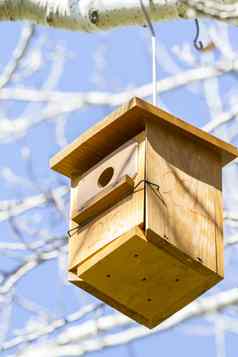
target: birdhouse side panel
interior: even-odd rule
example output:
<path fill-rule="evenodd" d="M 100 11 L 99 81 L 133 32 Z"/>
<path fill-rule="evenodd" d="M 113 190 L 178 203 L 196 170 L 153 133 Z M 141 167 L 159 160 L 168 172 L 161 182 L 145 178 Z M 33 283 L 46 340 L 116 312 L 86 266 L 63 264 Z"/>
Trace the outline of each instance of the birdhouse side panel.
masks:
<path fill-rule="evenodd" d="M 72 183 L 71 200 L 71 218 L 70 229 L 79 227 L 74 232 L 69 242 L 69 270 L 73 269 L 79 264 L 89 257 L 93 255 L 103 247 L 135 226 L 144 226 L 144 190 L 143 185 L 117 202 L 112 202 L 112 206 L 94 217 L 85 225 L 81 226 L 74 222 L 72 216 L 79 204 L 78 202 L 79 198 L 76 185 L 80 185 L 80 178 L 76 178 Z M 128 146 L 122 146 L 121 151 L 122 155 L 120 157 L 120 148 L 116 152 L 116 160 L 114 155 L 102 161 L 102 170 L 100 170 L 100 162 L 96 168 L 96 174 L 89 178 L 97 182 L 101 172 L 108 167 L 114 166 L 116 175 L 119 175 L 120 171 L 123 179 L 125 173 L 131 174 L 125 170 L 129 162 L 129 167 L 134 183 L 134 188 L 144 177 L 145 153 L 145 144 L 144 133 L 141 133 L 132 140 Z M 124 155 L 125 148 L 129 148 L 133 157 L 136 147 L 136 158 L 137 164 L 136 170 L 128 155 Z M 115 179 L 115 185 L 119 181 Z M 86 180 L 83 184 L 87 184 Z M 86 179 L 86 174 L 83 178 Z M 107 167 L 104 164 L 107 163 Z M 90 206 L 90 201 L 88 201 Z"/>
<path fill-rule="evenodd" d="M 221 194 L 221 168 L 220 157 L 216 152 L 187 136 L 164 125 L 157 124 L 152 120 L 147 123 L 146 156 L 146 180 L 157 183 L 160 187 L 159 191 L 149 184 L 146 188 L 146 231 L 152 230 L 165 240 L 178 248 L 192 258 L 198 261 L 215 272 L 222 273 L 223 255 L 222 228 L 223 224 Z M 219 268 L 217 263 L 219 260 Z"/>

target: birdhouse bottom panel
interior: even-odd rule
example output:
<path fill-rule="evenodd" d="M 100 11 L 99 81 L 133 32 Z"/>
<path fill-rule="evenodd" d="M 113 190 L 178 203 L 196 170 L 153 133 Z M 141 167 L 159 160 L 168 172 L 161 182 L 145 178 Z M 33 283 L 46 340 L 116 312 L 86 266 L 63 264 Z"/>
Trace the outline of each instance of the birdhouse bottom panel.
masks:
<path fill-rule="evenodd" d="M 137 227 L 127 232 L 100 251 L 100 252 L 78 266 L 76 274 L 78 278 L 76 284 L 123 313 L 140 323 L 150 328 L 152 328 L 183 307 L 219 281 L 221 278 L 215 273 L 198 263 L 189 259 L 185 259 L 180 253 L 176 254 L 174 250 L 172 254 L 166 246 L 166 242 L 161 239 L 161 247 L 155 246 L 149 242 L 141 229 Z"/>

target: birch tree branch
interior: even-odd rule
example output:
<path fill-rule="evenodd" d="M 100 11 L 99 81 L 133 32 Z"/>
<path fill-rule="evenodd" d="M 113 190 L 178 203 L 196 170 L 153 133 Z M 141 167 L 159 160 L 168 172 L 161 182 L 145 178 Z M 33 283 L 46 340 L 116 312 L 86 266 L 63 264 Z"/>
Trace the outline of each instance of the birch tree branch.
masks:
<path fill-rule="evenodd" d="M 31 332 L 27 334 L 23 334 L 11 340 L 7 341 L 1 346 L 0 351 L 7 350 L 19 346 L 21 343 L 32 342 L 42 337 L 42 336 L 46 336 L 52 333 L 54 333 L 63 328 L 67 325 L 76 321 L 78 321 L 84 317 L 88 314 L 93 312 L 99 309 L 103 305 L 100 303 L 93 303 L 87 305 L 83 307 L 79 310 L 63 318 L 56 319 L 41 327 L 43 328 Z"/>
<path fill-rule="evenodd" d="M 144 15 L 138 0 L 129 0 L 125 1 L 115 0 L 0 0 L 0 20 L 29 20 L 41 24 L 73 30 L 91 32 L 108 29 L 120 26 L 137 25 L 141 25 L 145 23 Z M 237 24 L 238 9 L 238 5 L 237 1 L 232 3 L 228 0 L 221 2 L 217 0 L 144 0 L 144 5 L 153 21 L 193 18 L 200 16 L 207 16 L 222 19 Z"/>
<path fill-rule="evenodd" d="M 231 212 L 227 211 L 225 212 L 224 213 L 224 219 L 227 220 L 234 221 L 238 221 L 238 213 L 234 212 Z"/>
<path fill-rule="evenodd" d="M 233 105 L 235 106 L 231 107 L 229 111 L 222 113 L 216 118 L 208 122 L 202 129 L 210 133 L 216 129 L 220 126 L 223 125 L 236 118 L 238 114 L 238 105 Z"/>
<path fill-rule="evenodd" d="M 43 109 L 39 118 L 23 116 L 14 120 L 10 120 L 6 118 L 2 118 L 0 124 L 0 142 L 10 142 L 20 136 L 23 136 L 30 128 L 48 120 L 54 119 L 61 114 L 66 114 L 81 109 L 86 106 L 93 105 L 100 105 L 117 106 L 122 104 L 133 96 L 148 97 L 152 94 L 152 85 L 149 83 L 139 87 L 117 93 L 103 92 L 65 92 L 24 88 L 4 88 L 0 90 L 0 99 L 5 100 L 11 100 L 35 102 L 49 102 L 49 105 Z M 157 85 L 159 94 L 197 81 L 222 75 L 229 72 L 237 70 L 238 62 L 235 58 L 231 60 L 225 60 L 219 61 L 213 65 L 205 65 L 185 71 L 158 81 Z M 222 119 L 217 118 L 209 125 L 204 127 L 204 130 L 212 130 L 223 122 L 229 121 L 231 117 L 237 109 L 235 108 L 228 113 L 222 114 Z"/>
<path fill-rule="evenodd" d="M 227 238 L 225 241 L 225 245 L 228 246 L 232 246 L 238 243 L 238 234 L 236 234 L 232 236 Z"/>
<path fill-rule="evenodd" d="M 120 105 L 133 96 L 137 96 L 146 98 L 152 95 L 152 87 L 151 83 L 148 83 L 133 89 L 115 93 L 99 91 L 81 92 L 70 92 L 56 91 L 40 90 L 32 88 L 6 88 L 0 89 L 0 100 L 10 100 L 36 102 L 56 102 L 60 103 L 71 102 L 78 102 L 78 109 L 86 105 L 104 105 L 115 106 Z M 224 60 L 220 60 L 213 64 L 200 66 L 196 68 L 189 69 L 175 75 L 172 75 L 158 81 L 157 85 L 158 93 L 163 93 L 192 83 L 197 81 L 201 81 L 210 78 L 221 76 L 238 68 L 238 59 L 235 58 L 231 60 L 226 59 Z"/>
<path fill-rule="evenodd" d="M 87 353 L 101 350 L 105 348 L 125 344 L 137 339 L 160 332 L 166 331 L 177 326 L 181 323 L 202 315 L 216 312 L 238 303 L 238 289 L 233 289 L 219 293 L 216 295 L 201 299 L 189 305 L 168 319 L 153 330 L 149 330 L 141 326 L 132 327 L 117 333 L 103 334 L 115 328 L 124 327 L 131 324 L 131 320 L 122 314 L 116 313 L 101 317 L 96 320 L 91 320 L 84 322 L 79 325 L 64 329 L 54 341 L 50 341 L 34 346 L 24 348 L 19 355 L 19 357 L 33 357 L 44 356 L 47 352 L 51 357 L 70 356 L 81 356 Z M 7 350 L 28 341 L 28 335 L 24 335 L 21 339 L 6 341 L 3 345 L 2 350 Z M 42 327 L 40 336 L 44 336 L 44 331 L 46 331 L 46 327 Z M 56 326 L 61 320 L 59 319 L 50 324 Z M 96 337 L 99 330 L 101 335 Z"/>
<path fill-rule="evenodd" d="M 4 70 L 0 76 L 0 87 L 1 89 L 8 84 L 11 80 L 15 72 L 18 68 L 21 61 L 24 57 L 26 53 L 29 48 L 30 44 L 35 32 L 35 26 L 32 24 L 29 25 L 24 27 L 21 33 L 19 41 L 13 53 L 9 62 L 4 69 Z"/>
<path fill-rule="evenodd" d="M 62 246 L 52 250 L 44 252 L 42 252 L 39 254 L 35 254 L 27 259 L 24 263 L 19 265 L 14 271 L 8 274 L 1 284 L 0 289 L 0 295 L 6 295 L 22 278 L 36 267 L 45 262 L 52 259 L 55 259 L 60 255 L 61 251 L 66 249 L 66 245 L 62 243 Z"/>
<path fill-rule="evenodd" d="M 45 204 L 52 198 L 57 199 L 62 197 L 66 195 L 69 191 L 68 187 L 62 186 L 61 186 L 46 194 L 42 193 L 38 195 L 28 197 L 20 202 L 15 200 L 11 201 L 0 201 L 0 222 L 8 219 L 12 217 L 15 217 L 28 211 L 35 208 Z"/>

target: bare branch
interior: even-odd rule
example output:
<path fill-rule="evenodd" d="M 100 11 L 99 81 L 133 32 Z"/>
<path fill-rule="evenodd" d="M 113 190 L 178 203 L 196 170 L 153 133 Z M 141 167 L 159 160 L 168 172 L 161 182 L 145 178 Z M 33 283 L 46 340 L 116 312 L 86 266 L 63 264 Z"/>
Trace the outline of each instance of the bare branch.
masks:
<path fill-rule="evenodd" d="M 54 91 L 27 89 L 4 89 L 0 90 L 0 99 L 22 100 L 24 101 L 41 102 L 45 101 L 49 102 L 48 106 L 43 109 L 39 117 L 22 116 L 14 120 L 10 120 L 6 118 L 2 118 L 0 124 L 0 142 L 10 142 L 20 136 L 24 136 L 30 128 L 34 127 L 46 121 L 53 119 L 55 120 L 58 116 L 79 110 L 86 106 L 93 105 L 100 105 L 117 106 L 124 103 L 133 96 L 148 97 L 152 94 L 152 85 L 150 83 L 128 91 L 124 91 L 120 93 L 97 92 L 79 93 L 66 93 Z M 196 81 L 218 76 L 231 71 L 237 67 L 237 60 L 232 60 L 220 61 L 212 66 L 202 66 L 164 79 L 158 82 L 157 88 L 160 93 L 165 92 L 192 83 Z M 220 125 L 224 115 L 227 118 L 226 121 L 230 120 L 231 113 L 224 113 L 221 118 L 216 119 L 216 125 Z M 211 123 L 204 127 L 205 130 L 211 130 Z M 236 109 L 234 107 L 232 114 Z"/>
<path fill-rule="evenodd" d="M 224 219 L 227 220 L 234 221 L 238 221 L 238 213 L 234 212 L 230 212 L 226 211 L 225 213 L 224 211 Z"/>
<path fill-rule="evenodd" d="M 104 334 L 94 338 L 97 328 L 101 333 L 112 330 L 113 328 L 126 326 L 132 322 L 125 316 L 117 313 L 101 317 L 96 321 L 92 320 L 85 322 L 80 325 L 66 329 L 58 336 L 54 342 L 51 341 L 31 347 L 25 349 L 20 353 L 19 357 L 35 357 L 36 349 L 41 355 L 45 355 L 46 351 L 53 357 L 68 356 L 81 356 L 86 353 L 98 351 L 108 347 L 116 346 L 128 343 L 134 340 L 160 332 L 166 331 L 177 326 L 181 323 L 202 315 L 216 312 L 224 309 L 227 307 L 238 303 L 238 289 L 232 289 L 204 299 L 195 302 L 189 305 L 168 319 L 153 330 L 149 330 L 141 326 L 125 329 L 121 332 L 110 334 Z"/>
<path fill-rule="evenodd" d="M 61 198 L 66 195 L 69 191 L 68 187 L 62 186 L 53 190 L 48 194 L 43 193 L 35 196 L 31 196 L 19 202 L 20 201 L 0 201 L 0 222 L 8 219 L 11 217 L 15 217 L 41 205 L 45 204 L 54 197 L 55 199 L 56 200 Z"/>
<path fill-rule="evenodd" d="M 222 113 L 214 119 L 208 122 L 202 129 L 208 132 L 212 132 L 213 131 L 220 126 L 223 125 L 236 118 L 238 113 L 238 105 L 235 105 L 227 112 Z"/>
<path fill-rule="evenodd" d="M 30 45 L 30 44 L 35 32 L 35 25 L 31 24 L 30 24 L 26 26 L 22 30 L 19 41 L 13 53 L 9 62 L 6 66 L 3 72 L 0 76 L 0 88 L 2 88 L 8 84 L 11 80 L 14 74 L 18 68 L 20 63 L 22 59 L 25 55 Z"/>
<path fill-rule="evenodd" d="M 44 336 L 54 333 L 63 328 L 71 323 L 78 321 L 90 313 L 94 312 L 103 305 L 100 303 L 93 303 L 83 307 L 79 310 L 75 312 L 64 318 L 60 318 L 52 321 L 45 325 L 41 326 L 41 328 L 31 332 L 27 334 L 22 334 L 11 340 L 4 342 L 0 349 L 0 351 L 4 351 L 18 346 L 23 343 L 27 343 L 35 341 Z"/>
<path fill-rule="evenodd" d="M 48 252 L 43 252 L 39 254 L 35 254 L 27 259 L 24 263 L 19 265 L 12 273 L 12 271 L 8 274 L 7 275 L 3 281 L 0 287 L 0 295 L 4 295 L 8 293 L 25 275 L 36 267 L 40 265 L 46 261 L 57 258 L 59 255 L 61 251 L 61 249 L 65 249 L 64 245 L 63 247 L 59 249 L 55 249 Z"/>
<path fill-rule="evenodd" d="M 25 19 L 46 25 L 74 30 L 90 32 L 109 29 L 120 26 L 141 25 L 145 23 L 144 15 L 141 9 L 140 3 L 136 0 L 127 0 L 125 3 L 118 0 L 83 0 L 77 1 L 55 0 L 1 0 L 0 7 L 1 20 L 21 20 Z M 164 20 L 193 18 L 206 15 L 205 16 L 217 18 L 237 23 L 237 19 L 238 11 L 236 2 L 232 3 L 228 2 L 222 3 L 217 0 L 181 0 L 179 1 L 169 0 L 165 2 L 162 0 L 154 0 L 153 1 L 145 0 L 144 5 L 152 20 L 155 21 L 160 21 Z"/>
<path fill-rule="evenodd" d="M 137 96 L 145 98 L 151 96 L 153 90 L 151 83 L 149 83 L 129 91 L 124 91 L 120 93 L 98 92 L 65 92 L 41 90 L 25 88 L 6 88 L 0 90 L 0 99 L 5 100 L 27 101 L 32 102 L 43 102 L 70 103 L 78 103 L 78 109 L 80 109 L 84 106 L 89 105 L 102 105 L 117 106 L 122 104 L 133 96 Z M 238 66 L 238 60 L 234 59 L 230 60 L 226 59 L 215 63 L 211 65 L 205 65 L 190 69 L 178 74 L 170 76 L 157 82 L 158 93 L 163 93 L 194 82 L 214 77 L 220 76 L 237 68 Z"/>

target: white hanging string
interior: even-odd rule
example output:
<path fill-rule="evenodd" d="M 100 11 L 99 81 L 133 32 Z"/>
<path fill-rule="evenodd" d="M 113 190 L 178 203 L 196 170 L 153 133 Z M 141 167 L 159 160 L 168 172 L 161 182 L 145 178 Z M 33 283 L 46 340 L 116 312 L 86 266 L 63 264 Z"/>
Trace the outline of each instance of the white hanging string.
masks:
<path fill-rule="evenodd" d="M 153 103 L 156 107 L 157 99 L 157 70 L 156 51 L 156 35 L 152 22 L 148 13 L 145 6 L 144 5 L 143 0 L 138 0 L 140 1 L 140 5 L 144 15 L 151 34 L 152 55 L 152 73 L 153 93 Z"/>

